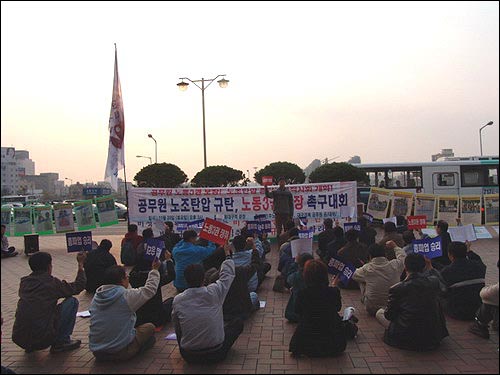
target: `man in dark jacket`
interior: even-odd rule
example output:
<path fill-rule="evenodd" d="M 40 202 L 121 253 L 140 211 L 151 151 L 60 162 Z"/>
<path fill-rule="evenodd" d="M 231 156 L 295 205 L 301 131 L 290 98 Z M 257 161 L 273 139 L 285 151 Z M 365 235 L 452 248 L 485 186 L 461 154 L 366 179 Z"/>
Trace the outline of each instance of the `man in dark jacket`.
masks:
<path fill-rule="evenodd" d="M 274 212 L 275 216 L 276 236 L 279 237 L 282 231 L 282 228 L 287 221 L 293 218 L 294 211 L 294 207 L 293 196 L 290 191 L 285 187 L 286 181 L 284 177 L 279 177 L 279 188 L 269 193 L 267 185 L 265 187 L 265 194 L 267 198 L 272 198 L 273 200 Z"/>
<path fill-rule="evenodd" d="M 368 247 L 375 243 L 375 239 L 377 235 L 377 233 L 375 229 L 371 226 L 371 224 L 368 219 L 364 217 L 359 217 L 358 221 L 361 227 L 361 230 L 359 234 L 359 242 L 364 244 Z"/>
<path fill-rule="evenodd" d="M 328 262 L 331 257 L 336 257 L 338 252 L 346 243 L 344 236 L 344 230 L 339 226 L 335 226 L 333 229 L 333 233 L 335 237 L 332 241 L 327 244 L 327 250 L 326 257 L 321 259 L 326 263 L 328 263 Z"/>
<path fill-rule="evenodd" d="M 173 222 L 171 221 L 167 221 L 163 224 L 165 224 L 165 232 L 160 238 L 164 241 L 165 245 L 165 249 L 171 253 L 174 247 L 181 239 L 180 235 L 174 232 L 173 229 Z"/>
<path fill-rule="evenodd" d="M 28 352 L 45 349 L 51 345 L 51 352 L 58 352 L 77 349 L 82 341 L 70 339 L 75 323 L 79 304 L 77 299 L 71 296 L 79 294 L 85 288 L 86 278 L 84 270 L 85 253 L 77 254 L 78 272 L 75 281 L 71 283 L 66 282 L 52 276 L 52 259 L 49 253 L 43 252 L 37 252 L 31 256 L 28 263 L 33 272 L 29 275 L 21 278 L 19 293 L 20 298 L 18 302 L 12 336 L 13 342 Z M 62 303 L 57 304 L 58 298 L 66 298 Z"/>
<path fill-rule="evenodd" d="M 470 243 L 465 244 L 461 242 L 451 242 L 448 248 L 448 255 L 452 263 L 441 270 L 441 275 L 447 287 L 447 290 L 443 297 L 444 312 L 455 319 L 466 320 L 473 320 L 476 312 L 481 305 L 482 301 L 480 295 L 480 291 L 485 285 L 485 280 L 486 266 L 478 255 L 470 250 Z"/>
<path fill-rule="evenodd" d="M 112 247 L 112 242 L 104 238 L 101 242 L 98 248 L 88 253 L 84 266 L 87 281 L 85 288 L 89 293 L 94 293 L 98 287 L 104 284 L 104 274 L 107 268 L 117 264 L 116 259 L 109 251 Z"/>
<path fill-rule="evenodd" d="M 394 241 L 398 247 L 403 248 L 405 244 L 401 234 L 397 232 L 396 224 L 392 222 L 386 222 L 384 225 L 384 235 L 382 239 L 377 243 L 380 245 L 385 247 L 388 241 Z M 394 250 L 386 247 L 386 256 L 388 260 L 392 260 L 396 258 Z"/>
<path fill-rule="evenodd" d="M 451 263 L 450 259 L 448 255 L 448 248 L 451 242 L 451 238 L 448 232 L 448 223 L 443 220 L 438 220 L 436 227 L 436 231 L 437 235 L 441 237 L 442 256 L 432 259 L 433 267 L 439 270 Z"/>
<path fill-rule="evenodd" d="M 368 262 L 369 256 L 368 249 L 365 244 L 358 242 L 359 232 L 354 229 L 349 229 L 345 234 L 346 243 L 338 252 L 338 257 L 348 263 L 352 264 L 357 268 L 361 268 L 364 264 Z M 340 288 L 351 289 L 359 289 L 358 283 L 352 279 L 350 279 L 347 285 L 339 284 Z"/>
<path fill-rule="evenodd" d="M 439 304 L 440 283 L 438 277 L 423 273 L 426 267 L 426 261 L 422 255 L 412 253 L 405 257 L 405 270 L 408 275 L 405 280 L 393 286 L 389 291 L 388 308 L 379 310 L 376 315 L 380 323 L 385 327 L 384 342 L 389 345 L 408 350 L 424 351 L 436 349 L 444 337 L 448 336 L 445 319 Z"/>
<path fill-rule="evenodd" d="M 318 246 L 317 253 L 322 259 L 326 257 L 327 251 L 327 247 L 328 243 L 329 243 L 335 239 L 335 235 L 333 229 L 333 220 L 330 218 L 328 218 L 324 220 L 324 231 L 319 234 L 318 237 Z"/>

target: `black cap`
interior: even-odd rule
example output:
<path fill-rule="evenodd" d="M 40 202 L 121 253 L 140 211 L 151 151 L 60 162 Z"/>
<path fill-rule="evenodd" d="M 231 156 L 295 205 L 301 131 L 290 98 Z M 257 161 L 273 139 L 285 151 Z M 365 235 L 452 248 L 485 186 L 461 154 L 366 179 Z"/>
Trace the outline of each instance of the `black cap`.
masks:
<path fill-rule="evenodd" d="M 286 178 L 283 176 L 282 176 L 278 178 L 278 182 L 284 180 L 282 181 L 286 181 Z"/>

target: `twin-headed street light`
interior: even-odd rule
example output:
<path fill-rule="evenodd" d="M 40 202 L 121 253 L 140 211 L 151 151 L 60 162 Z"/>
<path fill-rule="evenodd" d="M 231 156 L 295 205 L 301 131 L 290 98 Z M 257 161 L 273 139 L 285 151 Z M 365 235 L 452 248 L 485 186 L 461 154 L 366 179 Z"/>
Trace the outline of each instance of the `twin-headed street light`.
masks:
<path fill-rule="evenodd" d="M 157 162 L 157 143 L 156 139 L 151 135 L 153 134 L 148 134 L 148 137 L 154 140 L 155 144 L 155 165 Z"/>
<path fill-rule="evenodd" d="M 205 108 L 204 93 L 205 89 L 209 87 L 211 83 L 220 77 L 225 77 L 225 73 L 212 79 L 206 79 L 202 78 L 201 80 L 192 80 L 186 77 L 180 78 L 181 82 L 177 84 L 178 88 L 182 91 L 186 91 L 190 83 L 183 81 L 187 80 L 192 83 L 199 88 L 202 92 L 202 103 L 203 125 L 203 135 L 204 157 L 204 168 L 208 167 L 207 166 L 206 147 L 205 117 Z M 218 82 L 221 88 L 225 88 L 228 86 L 229 80 L 222 78 L 216 82 Z M 196 83 L 201 82 L 201 86 Z M 206 85 L 205 87 L 205 82 L 210 82 Z"/>
<path fill-rule="evenodd" d="M 135 157 L 140 158 L 145 158 L 149 159 L 151 165 L 152 163 L 152 158 L 148 156 L 144 156 L 138 155 Z"/>

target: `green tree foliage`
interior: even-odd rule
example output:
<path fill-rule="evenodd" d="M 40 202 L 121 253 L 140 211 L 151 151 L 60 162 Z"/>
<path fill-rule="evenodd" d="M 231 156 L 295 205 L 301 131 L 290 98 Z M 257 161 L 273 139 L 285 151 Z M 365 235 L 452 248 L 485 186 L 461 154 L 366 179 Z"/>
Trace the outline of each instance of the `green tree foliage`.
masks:
<path fill-rule="evenodd" d="M 193 187 L 214 187 L 237 186 L 238 182 L 244 178 L 243 172 L 224 165 L 217 166 L 210 166 L 205 168 L 197 173 L 191 181 Z"/>
<path fill-rule="evenodd" d="M 143 168 L 135 175 L 134 179 L 139 187 L 175 188 L 188 180 L 186 174 L 176 165 L 168 163 L 162 163 L 160 164 L 152 164 Z"/>
<path fill-rule="evenodd" d="M 310 183 L 330 182 L 343 181 L 356 181 L 360 183 L 369 183 L 369 178 L 367 174 L 362 170 L 348 163 L 343 162 L 339 163 L 324 164 L 317 168 L 310 174 L 309 179 Z"/>
<path fill-rule="evenodd" d="M 254 176 L 258 183 L 262 184 L 262 176 L 273 176 L 274 183 L 277 184 L 280 177 L 285 177 L 287 184 L 299 184 L 305 182 L 305 175 L 302 169 L 297 165 L 293 163 L 279 161 L 281 162 L 275 162 L 270 164 L 256 172 Z"/>

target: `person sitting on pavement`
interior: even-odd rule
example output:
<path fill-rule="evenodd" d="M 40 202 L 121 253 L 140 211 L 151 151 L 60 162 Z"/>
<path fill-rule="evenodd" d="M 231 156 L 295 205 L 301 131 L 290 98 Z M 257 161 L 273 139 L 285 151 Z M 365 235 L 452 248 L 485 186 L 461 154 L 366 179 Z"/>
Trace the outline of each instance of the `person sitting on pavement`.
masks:
<path fill-rule="evenodd" d="M 404 261 L 407 276 L 405 280 L 390 287 L 387 308 L 378 310 L 376 316 L 378 321 L 385 327 L 384 342 L 389 345 L 408 350 L 423 351 L 437 349 L 442 339 L 448 336 L 445 319 L 439 301 L 439 294 L 441 290 L 439 279 L 434 276 L 429 276 L 424 273 L 425 268 L 431 266 L 430 260 L 426 260 L 421 254 L 409 254 Z"/>
<path fill-rule="evenodd" d="M 318 236 L 318 245 L 317 252 L 318 256 L 322 259 L 326 258 L 327 250 L 327 245 L 336 238 L 333 229 L 333 220 L 330 218 L 326 218 L 323 222 L 324 226 L 324 230 Z"/>
<path fill-rule="evenodd" d="M 448 255 L 448 250 L 449 246 L 452 241 L 450 235 L 448 231 L 448 223 L 443 220 L 438 220 L 435 230 L 437 235 L 441 237 L 441 242 L 442 256 L 432 259 L 433 267 L 438 270 L 440 270 L 445 267 L 451 264 L 450 259 Z"/>
<path fill-rule="evenodd" d="M 248 283 L 254 274 L 256 274 L 261 262 L 259 254 L 256 249 L 252 249 L 252 253 L 251 264 L 246 266 L 236 266 L 235 271 L 235 278 L 232 283 L 224 302 L 223 307 L 223 315 L 225 321 L 231 321 L 237 318 L 244 320 L 248 319 L 252 313 L 260 308 L 259 298 L 256 292 L 249 292 Z M 220 266 L 209 270 L 205 274 L 205 285 L 215 282 L 219 277 L 219 272 Z M 252 238 L 246 239 L 241 235 L 236 235 L 232 241 L 234 249 L 245 247 Z M 220 264 L 226 259 L 224 257 Z"/>
<path fill-rule="evenodd" d="M 370 261 L 354 272 L 352 279 L 358 283 L 361 291 L 361 301 L 364 305 L 369 315 L 374 316 L 379 309 L 386 306 L 390 287 L 399 282 L 404 268 L 404 259 L 406 255 L 402 249 L 398 247 L 394 241 L 390 241 L 384 246 L 377 244 L 371 245 L 368 249 Z M 389 261 L 386 257 L 386 247 L 394 249 L 397 258 Z"/>
<path fill-rule="evenodd" d="M 266 262 L 263 256 L 265 257 L 264 249 L 260 240 L 256 232 L 254 236 L 244 237 L 246 240 L 245 250 L 252 250 L 256 249 L 259 255 L 259 261 L 257 269 L 257 275 L 258 281 L 257 290 L 264 280 L 266 275 L 271 269 L 272 267 L 270 263 Z"/>
<path fill-rule="evenodd" d="M 290 230 L 291 230 L 296 227 L 295 222 L 292 220 L 287 220 L 283 225 L 284 230 L 278 237 L 278 247 L 280 248 L 290 237 Z"/>
<path fill-rule="evenodd" d="M 181 238 L 178 233 L 175 233 L 173 229 L 174 223 L 171 221 L 166 221 L 165 223 L 164 221 L 165 227 L 165 232 L 160 238 L 164 241 L 165 245 L 165 249 L 171 253 L 172 253 L 174 247 L 179 241 L 180 243 Z"/>
<path fill-rule="evenodd" d="M 480 295 L 482 303 L 479 309 L 477 310 L 474 323 L 470 326 L 469 331 L 474 334 L 485 339 L 489 339 L 489 323 L 493 321 L 493 329 L 498 331 L 499 300 L 499 283 L 497 282 L 496 284 L 483 287 L 481 290 Z M 499 267 L 499 262 L 497 262 L 497 267 Z"/>
<path fill-rule="evenodd" d="M 308 260 L 314 260 L 314 255 L 307 253 L 303 253 L 298 256 L 295 259 L 297 266 L 296 270 L 288 275 L 287 279 L 287 283 L 290 287 L 290 292 L 291 292 L 285 311 L 285 318 L 289 321 L 294 323 L 298 322 L 299 318 L 295 311 L 296 309 L 296 303 L 297 297 L 300 291 L 306 288 L 305 282 L 303 278 L 303 271 L 305 264 Z"/>
<path fill-rule="evenodd" d="M 326 257 L 322 259 L 327 265 L 330 259 L 330 258 L 335 257 L 337 256 L 338 250 L 340 250 L 346 243 L 346 241 L 344 237 L 344 232 L 343 228 L 338 225 L 334 225 L 336 226 L 333 229 L 333 233 L 335 237 L 334 240 L 330 241 L 327 245 L 327 248 Z"/>
<path fill-rule="evenodd" d="M 137 253 L 140 245 L 143 241 L 143 237 L 140 235 L 138 235 L 138 228 L 136 224 L 128 224 L 128 231 L 125 235 L 121 242 L 121 262 L 127 266 L 134 266 L 138 257 Z M 129 248 L 132 250 L 132 259 L 128 259 L 124 259 L 124 255 L 128 258 L 128 253 L 126 256 L 123 252 L 128 252 Z"/>
<path fill-rule="evenodd" d="M 332 286 L 329 286 L 327 267 L 321 260 L 310 260 L 305 263 L 303 274 L 306 287 L 298 293 L 295 311 L 299 318 L 298 324 L 289 344 L 289 350 L 295 358 L 302 355 L 310 357 L 324 357 L 337 355 L 345 350 L 348 336 L 345 324 L 338 312 L 341 310 L 342 304 L 340 291 L 337 286 L 340 279 L 337 275 L 332 282 Z"/>
<path fill-rule="evenodd" d="M 455 241 L 450 243 L 448 250 L 448 254 L 451 264 L 441 269 L 440 273 L 447 287 L 447 291 L 443 296 L 443 305 L 445 313 L 453 318 L 461 320 L 473 320 L 477 311 L 480 307 L 482 303 L 480 293 L 485 284 L 486 265 L 482 261 L 481 257 L 473 252 L 470 248 L 470 242 L 465 243 Z"/>
<path fill-rule="evenodd" d="M 188 288 L 182 293 L 174 297 L 172 316 L 180 352 L 186 362 L 203 364 L 219 362 L 225 359 L 231 347 L 243 330 L 243 321 L 238 318 L 224 324 L 223 315 L 223 304 L 233 281 L 235 277 L 235 264 L 232 259 L 230 243 L 224 246 L 226 259 L 221 266 L 219 279 L 214 283 L 203 286 L 205 272 L 201 264 L 190 264 L 185 269 L 184 275 Z"/>
<path fill-rule="evenodd" d="M 361 229 L 361 230 L 359 234 L 359 242 L 364 244 L 368 247 L 373 244 L 375 243 L 375 241 L 377 234 L 376 230 L 372 227 L 370 222 L 367 218 L 362 216 L 358 220 L 359 225 L 360 223 Z"/>
<path fill-rule="evenodd" d="M 1 258 L 13 257 L 17 255 L 18 255 L 18 253 L 13 246 L 9 246 L 8 238 L 5 234 L 6 230 L 6 226 L 2 224 L 1 227 Z"/>
<path fill-rule="evenodd" d="M 159 270 L 160 274 L 160 279 L 158 288 L 154 296 L 141 306 L 136 312 L 137 321 L 134 326 L 140 326 L 146 323 L 153 323 L 158 329 L 171 320 L 171 314 L 173 298 L 169 298 L 163 302 L 162 287 L 175 280 L 175 268 L 169 251 L 165 250 L 164 255 L 165 260 Z M 130 285 L 134 288 L 138 288 L 146 285 L 151 269 L 151 261 L 144 259 L 138 261 L 137 265 L 129 272 L 129 279 Z M 163 265 L 165 265 L 165 271 L 162 272 Z"/>
<path fill-rule="evenodd" d="M 86 281 L 84 266 L 86 254 L 82 252 L 77 254 L 78 271 L 75 281 L 70 283 L 52 276 L 52 256 L 45 252 L 37 252 L 30 256 L 28 263 L 32 271 L 30 275 L 21 278 L 19 293 L 20 298 L 18 302 L 12 336 L 12 341 L 29 353 L 35 351 L 44 349 L 51 346 L 50 352 L 61 352 L 79 348 L 82 340 L 70 340 L 76 320 L 76 315 L 78 311 L 79 301 L 72 295 L 77 295 L 84 289 Z M 59 298 L 64 298 L 63 302 L 57 304 Z"/>
<path fill-rule="evenodd" d="M 117 264 L 115 257 L 109 252 L 112 247 L 111 240 L 103 239 L 97 249 L 90 251 L 87 255 L 84 266 L 87 281 L 85 288 L 89 293 L 95 293 L 96 289 L 104 283 L 104 275 L 107 268 Z"/>
<path fill-rule="evenodd" d="M 177 289 L 178 293 L 184 291 L 187 287 L 186 281 L 184 277 L 184 271 L 187 266 L 191 264 L 200 264 L 216 250 L 216 245 L 209 242 L 207 247 L 196 245 L 196 242 L 198 235 L 195 230 L 188 230 L 183 232 L 183 240 L 176 244 L 172 252 L 172 256 L 175 263 L 175 274 L 174 285 Z"/>
<path fill-rule="evenodd" d="M 153 346 L 155 341 L 154 333 L 155 327 L 153 323 L 146 323 L 134 328 L 136 321 L 136 311 L 155 295 L 158 288 L 160 277 L 158 270 L 161 264 L 158 259 L 154 259 L 145 286 L 135 289 L 130 289 L 125 267 L 121 266 L 113 266 L 107 269 L 105 275 L 105 284 L 98 288 L 93 298 L 89 309 L 90 313 L 89 347 L 96 359 L 109 361 L 113 360 L 120 361 L 128 360 L 142 351 Z"/>
<path fill-rule="evenodd" d="M 278 266 L 278 270 L 281 274 L 285 281 L 290 271 L 290 267 L 295 262 L 292 256 L 291 243 L 293 240 L 298 239 L 299 232 L 298 228 L 295 227 L 289 231 L 290 235 L 289 239 L 281 246 L 280 250 L 280 254 Z"/>
<path fill-rule="evenodd" d="M 349 229 L 345 234 L 346 244 L 339 250 L 337 254 L 339 258 L 345 262 L 352 264 L 355 268 L 360 268 L 369 261 L 369 257 L 368 248 L 363 244 L 358 241 L 359 233 L 356 229 Z M 340 288 L 351 289 L 359 289 L 359 286 L 357 282 L 351 278 L 347 285 L 339 284 Z"/>
<path fill-rule="evenodd" d="M 235 251 L 232 257 L 236 267 L 243 267 L 250 266 L 252 262 L 252 258 L 253 250 L 256 250 L 255 244 L 252 240 L 252 249 L 247 250 L 247 240 L 242 236 L 236 236 L 233 242 L 234 249 Z M 255 273 L 252 274 L 248 282 L 248 292 L 256 292 L 260 284 L 259 275 L 259 269 L 262 269 L 263 265 L 259 256 L 259 263 Z M 245 241 L 239 241 L 242 237 Z M 248 238 L 253 240 L 251 237 Z"/>
<path fill-rule="evenodd" d="M 377 243 L 383 247 L 388 241 L 394 241 L 398 247 L 403 248 L 405 244 L 403 238 L 401 234 L 397 232 L 396 224 L 392 222 L 386 222 L 384 225 L 384 235 L 382 239 Z M 396 258 L 394 250 L 386 247 L 386 256 L 388 260 L 392 260 Z"/>

